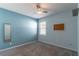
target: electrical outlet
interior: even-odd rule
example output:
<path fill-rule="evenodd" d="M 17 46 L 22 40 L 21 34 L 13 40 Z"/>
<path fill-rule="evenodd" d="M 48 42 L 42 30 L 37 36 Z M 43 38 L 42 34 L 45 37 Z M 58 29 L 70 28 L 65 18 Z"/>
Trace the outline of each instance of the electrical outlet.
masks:
<path fill-rule="evenodd" d="M 8 43 L 11 45 L 12 45 L 12 42 Z"/>
<path fill-rule="evenodd" d="M 74 44 L 65 42 L 62 41 L 63 44 L 71 46 Z"/>
<path fill-rule="evenodd" d="M 68 44 L 71 46 L 72 46 L 72 44 Z"/>

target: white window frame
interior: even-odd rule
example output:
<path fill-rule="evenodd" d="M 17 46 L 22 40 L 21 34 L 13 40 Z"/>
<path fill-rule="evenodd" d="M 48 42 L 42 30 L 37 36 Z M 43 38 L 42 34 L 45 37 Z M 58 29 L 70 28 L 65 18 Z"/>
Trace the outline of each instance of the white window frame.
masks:
<path fill-rule="evenodd" d="M 46 35 L 46 21 L 41 21 L 39 24 L 39 29 L 40 35 Z"/>

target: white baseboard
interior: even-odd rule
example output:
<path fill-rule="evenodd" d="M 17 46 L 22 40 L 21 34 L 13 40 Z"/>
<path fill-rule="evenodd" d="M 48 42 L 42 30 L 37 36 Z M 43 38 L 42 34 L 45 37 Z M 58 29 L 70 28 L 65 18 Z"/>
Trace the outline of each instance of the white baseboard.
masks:
<path fill-rule="evenodd" d="M 77 51 L 77 50 L 70 48 L 69 48 L 56 44 L 51 43 L 53 44 L 49 43 L 51 42 L 42 41 L 38 41 L 46 44 L 47 44 L 56 46 L 67 49 L 74 51 L 78 52 Z"/>
<path fill-rule="evenodd" d="M 0 52 L 3 51 L 5 51 L 13 48 L 20 47 L 21 46 L 30 44 L 35 42 L 37 41 L 32 41 L 30 42 L 24 43 L 16 46 L 8 47 L 10 48 L 1 49 Z"/>

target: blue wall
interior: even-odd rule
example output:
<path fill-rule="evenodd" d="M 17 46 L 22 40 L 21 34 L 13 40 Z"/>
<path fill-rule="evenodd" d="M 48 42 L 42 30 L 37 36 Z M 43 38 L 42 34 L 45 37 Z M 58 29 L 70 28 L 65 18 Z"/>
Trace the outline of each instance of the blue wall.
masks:
<path fill-rule="evenodd" d="M 53 45 L 54 45 L 65 48 L 70 49 L 76 51 L 77 51 L 78 47 L 77 49 L 77 19 L 78 17 L 77 16 L 73 16 L 72 14 L 72 10 L 65 10 L 67 11 L 60 12 L 56 14 L 48 16 L 48 17 L 43 18 L 39 20 L 39 22 L 46 21 L 46 36 L 39 35 L 39 41 Z M 57 24 L 61 24 L 59 23 L 64 23 L 65 27 L 64 31 L 54 31 L 53 28 L 54 26 L 52 25 Z"/>
<path fill-rule="evenodd" d="M 19 14 L 11 11 L 0 8 L 0 49 L 8 48 L 9 47 L 20 44 L 30 41 L 38 39 L 37 38 L 36 35 L 37 37 L 37 21 L 34 19 L 30 17 Z M 12 40 L 11 42 L 13 44 L 11 45 L 8 43 L 6 43 L 3 41 L 4 37 L 3 24 L 4 24 L 7 23 L 11 24 L 12 32 L 11 31 L 12 35 L 11 34 L 12 38 L 11 36 Z"/>

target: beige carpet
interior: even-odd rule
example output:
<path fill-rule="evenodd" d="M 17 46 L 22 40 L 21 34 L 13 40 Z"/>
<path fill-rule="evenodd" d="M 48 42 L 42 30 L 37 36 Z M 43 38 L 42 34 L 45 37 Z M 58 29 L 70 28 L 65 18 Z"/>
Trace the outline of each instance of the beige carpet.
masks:
<path fill-rule="evenodd" d="M 77 53 L 73 51 L 66 49 L 55 46 L 53 46 L 46 44 L 38 42 L 37 42 L 35 43 L 34 43 L 26 45 L 19 47 L 7 50 L 7 51 L 0 52 L 0 56 L 72 56 L 73 54 L 73 56 L 77 55 Z"/>

